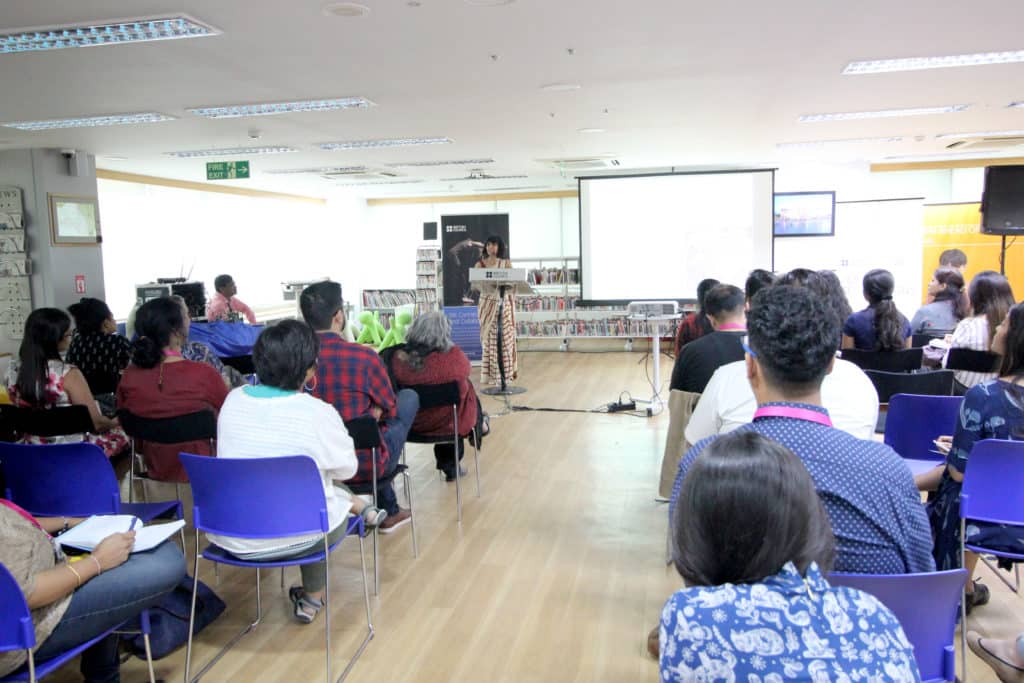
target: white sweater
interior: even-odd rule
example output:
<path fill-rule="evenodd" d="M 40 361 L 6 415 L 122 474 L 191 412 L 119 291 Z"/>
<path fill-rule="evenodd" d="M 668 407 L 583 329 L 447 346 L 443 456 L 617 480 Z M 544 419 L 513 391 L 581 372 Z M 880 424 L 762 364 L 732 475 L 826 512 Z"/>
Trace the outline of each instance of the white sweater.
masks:
<path fill-rule="evenodd" d="M 331 530 L 345 521 L 352 504 L 347 492 L 334 486 L 332 480 L 347 480 L 356 474 L 358 464 L 353 443 L 335 407 L 302 392 L 281 392 L 263 387 L 244 386 L 231 391 L 220 410 L 218 421 L 217 458 L 260 458 L 291 455 L 308 455 L 317 463 L 323 484 Z M 246 539 L 208 535 L 210 541 L 230 552 L 241 555 L 280 549 L 307 543 L 319 537 L 308 536 L 268 539 Z"/>

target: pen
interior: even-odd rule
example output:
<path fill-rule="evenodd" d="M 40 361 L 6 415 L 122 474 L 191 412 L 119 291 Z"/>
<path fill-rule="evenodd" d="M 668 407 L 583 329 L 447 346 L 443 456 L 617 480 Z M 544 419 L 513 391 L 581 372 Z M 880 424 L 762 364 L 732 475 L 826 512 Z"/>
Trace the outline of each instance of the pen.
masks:
<path fill-rule="evenodd" d="M 128 531 L 133 531 L 138 521 L 138 517 L 134 517 L 132 521 Z"/>

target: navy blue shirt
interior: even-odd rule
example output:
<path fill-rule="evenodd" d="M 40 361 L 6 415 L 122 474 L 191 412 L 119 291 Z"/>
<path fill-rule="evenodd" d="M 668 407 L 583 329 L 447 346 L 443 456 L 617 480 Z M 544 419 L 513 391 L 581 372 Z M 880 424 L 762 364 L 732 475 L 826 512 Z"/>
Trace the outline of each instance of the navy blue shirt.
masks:
<path fill-rule="evenodd" d="M 757 417 L 752 423 L 738 429 L 755 431 L 787 447 L 802 460 L 808 470 L 830 518 L 836 542 L 835 572 L 890 574 L 930 572 L 935 570 L 930 525 L 909 468 L 889 446 L 879 442 L 859 439 L 832 427 L 797 417 Z M 670 519 L 685 476 L 693 462 L 715 437 L 709 437 L 696 444 L 681 460 L 670 503 Z M 827 415 L 827 410 L 819 406 L 790 403 L 771 404 L 812 410 Z"/>
<path fill-rule="evenodd" d="M 853 338 L 856 349 L 868 351 L 876 350 L 875 316 L 873 308 L 868 308 L 851 314 L 846 320 L 842 330 L 843 334 Z M 903 332 L 901 337 L 905 339 L 912 336 L 912 328 L 906 317 L 900 314 Z"/>

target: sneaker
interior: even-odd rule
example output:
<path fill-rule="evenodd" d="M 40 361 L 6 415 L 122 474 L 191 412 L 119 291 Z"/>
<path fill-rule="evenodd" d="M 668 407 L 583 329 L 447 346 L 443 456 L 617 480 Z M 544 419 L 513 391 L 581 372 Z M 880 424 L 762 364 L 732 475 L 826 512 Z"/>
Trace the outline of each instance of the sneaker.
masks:
<path fill-rule="evenodd" d="M 973 581 L 974 591 L 966 594 L 966 613 L 970 615 L 974 607 L 979 607 L 988 603 L 990 599 L 990 592 L 987 586 L 977 581 Z"/>
<path fill-rule="evenodd" d="M 387 534 L 394 532 L 398 528 L 411 521 L 411 513 L 409 509 L 399 508 L 399 512 L 393 515 L 389 515 L 378 527 L 380 533 Z"/>

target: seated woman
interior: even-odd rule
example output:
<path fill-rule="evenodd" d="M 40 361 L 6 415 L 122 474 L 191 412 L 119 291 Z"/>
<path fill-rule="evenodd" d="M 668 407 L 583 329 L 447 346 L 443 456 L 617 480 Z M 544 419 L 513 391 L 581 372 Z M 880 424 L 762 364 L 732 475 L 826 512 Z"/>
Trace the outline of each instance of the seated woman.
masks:
<path fill-rule="evenodd" d="M 458 418 L 460 437 L 458 441 L 458 457 L 460 461 L 464 452 L 463 437 L 470 435 L 476 426 L 481 436 L 489 430 L 475 390 L 470 380 L 471 366 L 467 356 L 452 342 L 450 321 L 442 312 L 429 312 L 418 316 L 407 330 L 405 347 L 396 351 L 391 357 L 390 370 L 395 381 L 401 387 L 422 384 L 440 384 L 454 381 L 458 383 L 460 396 Z M 418 411 L 410 431 L 418 435 L 435 436 L 451 434 L 453 430 L 452 412 L 447 406 Z M 456 464 L 455 449 L 451 443 L 434 444 L 437 469 L 444 473 L 447 481 L 454 481 Z"/>
<path fill-rule="evenodd" d="M 286 320 L 263 330 L 253 348 L 253 359 L 261 384 L 237 388 L 228 395 L 218 418 L 218 458 L 261 458 L 301 454 L 311 456 L 319 468 L 328 509 L 331 544 L 346 533 L 349 510 L 361 515 L 368 526 L 376 526 L 386 518 L 386 512 L 365 503 L 334 482 L 350 479 L 356 473 L 358 464 L 353 443 L 336 408 L 302 391 L 303 386 L 315 377 L 319 338 L 306 324 L 294 320 Z M 247 539 L 210 535 L 210 541 L 239 557 L 254 560 L 282 559 L 307 553 L 323 542 L 320 536 L 261 539 Z M 300 566 L 303 584 L 288 591 L 297 620 L 310 624 L 322 608 L 326 574 L 324 562 Z"/>
<path fill-rule="evenodd" d="M 720 436 L 696 459 L 684 481 L 671 524 L 674 564 L 688 586 L 669 598 L 662 613 L 660 631 L 661 681 L 733 680 L 737 681 L 808 680 L 851 680 L 920 681 L 913 650 L 895 616 L 873 596 L 850 588 L 831 586 L 823 576 L 831 567 L 834 549 L 829 520 L 805 466 L 791 451 L 755 432 L 743 431 Z"/>
<path fill-rule="evenodd" d="M 183 314 L 185 340 L 181 350 L 184 359 L 208 364 L 216 370 L 230 389 L 246 384 L 245 379 L 239 371 L 232 367 L 225 365 L 209 346 L 197 341 L 188 340 L 191 319 L 188 307 L 183 297 L 179 295 L 171 295 L 171 299 L 175 301 L 181 306 Z"/>
<path fill-rule="evenodd" d="M 82 298 L 79 302 L 67 307 L 74 319 L 76 328 L 66 355 L 67 362 L 78 367 L 83 374 L 94 396 L 98 399 L 102 396 L 109 398 L 102 403 L 113 408 L 113 394 L 120 379 L 121 373 L 128 365 L 130 358 L 130 343 L 127 338 L 117 334 L 117 325 L 109 308 L 103 301 L 93 298 Z"/>
<path fill-rule="evenodd" d="M 943 570 L 960 567 L 960 519 L 959 505 L 962 482 L 973 445 L 982 439 L 1009 439 L 1024 440 L 1024 303 L 1014 306 L 996 329 L 990 350 L 1003 357 L 999 378 L 980 383 L 967 391 L 945 465 L 916 476 L 918 489 L 937 492 L 927 507 L 935 541 L 934 548 L 937 569 Z M 1024 537 L 1019 528 L 972 523 L 969 527 L 968 539 L 988 545 L 1005 547 L 1012 552 L 1020 552 Z M 970 581 L 967 586 L 968 608 L 986 603 L 990 594 L 986 586 Z M 977 561 L 976 554 L 966 553 L 966 566 L 972 573 Z"/>
<path fill-rule="evenodd" d="M 8 569 L 23 591 L 33 618 L 37 645 L 34 654 L 36 661 L 47 660 L 137 616 L 142 610 L 154 606 L 181 581 L 185 574 L 184 556 L 173 542 L 165 542 L 153 550 L 131 554 L 135 531 L 113 534 L 105 539 L 84 559 L 71 564 L 55 546 L 50 536 L 83 521 L 69 518 L 36 518 L 8 501 L 0 499 L 0 562 Z M 86 683 L 111 683 L 119 680 L 119 635 L 110 635 L 83 652 L 80 669 Z M 0 676 L 5 676 L 26 663 L 24 650 L 0 652 Z"/>
<path fill-rule="evenodd" d="M 117 390 L 117 406 L 143 418 L 163 418 L 179 416 L 204 410 L 219 411 L 227 394 L 227 389 L 220 375 L 209 365 L 183 359 L 181 349 L 186 337 L 182 308 L 168 296 L 145 302 L 136 314 L 136 329 L 138 337 L 132 346 L 132 363 L 124 372 Z M 209 441 L 203 440 L 172 444 L 150 444 L 138 442 L 136 448 L 142 451 L 149 475 L 152 479 L 169 482 L 188 482 L 187 475 L 178 457 L 179 451 L 212 456 Z"/>
<path fill-rule="evenodd" d="M 953 268 L 940 267 L 935 272 L 926 290 L 931 301 L 923 306 L 916 312 L 911 321 L 911 328 L 915 334 L 935 331 L 944 332 L 952 331 L 967 314 L 967 302 L 963 291 L 964 281 L 962 274 Z"/>
<path fill-rule="evenodd" d="M 868 272 L 863 279 L 863 295 L 868 303 L 868 307 L 850 315 L 843 324 L 841 349 L 852 348 L 868 351 L 895 351 L 910 347 L 912 340 L 912 333 L 910 323 L 898 310 L 893 302 L 894 278 L 888 270 L 875 269 Z"/>
<path fill-rule="evenodd" d="M 982 271 L 973 278 L 968 289 L 968 297 L 972 314 L 957 324 L 949 343 L 950 349 L 963 348 L 981 351 L 990 351 L 996 328 L 1014 304 L 1013 293 L 1009 282 L 1006 277 L 994 271 Z M 996 372 L 980 372 L 956 370 L 953 375 L 961 387 L 960 394 L 964 390 L 996 378 Z M 948 351 L 942 362 L 943 368 L 948 363 Z"/>
<path fill-rule="evenodd" d="M 86 435 L 85 439 L 101 447 L 109 459 L 127 447 L 128 439 L 115 420 L 106 417 L 102 414 L 82 372 L 73 365 L 62 360 L 61 354 L 67 350 L 72 338 L 70 317 L 63 311 L 53 308 L 41 308 L 32 312 L 27 319 L 17 358 L 12 360 L 7 370 L 6 385 L 12 403 L 19 406 L 45 409 L 75 405 L 87 406 L 93 422 L 94 432 Z M 39 444 L 63 443 L 82 440 L 81 434 L 55 437 L 42 437 L 22 434 L 22 443 Z"/>

